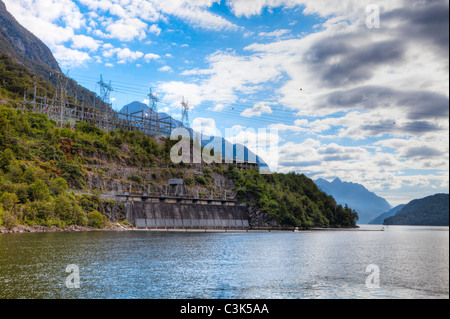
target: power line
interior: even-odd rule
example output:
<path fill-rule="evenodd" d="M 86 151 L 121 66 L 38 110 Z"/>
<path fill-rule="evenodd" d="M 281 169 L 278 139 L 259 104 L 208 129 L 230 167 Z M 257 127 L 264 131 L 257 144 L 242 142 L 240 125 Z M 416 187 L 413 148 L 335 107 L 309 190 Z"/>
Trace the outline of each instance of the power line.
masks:
<path fill-rule="evenodd" d="M 218 103 L 210 102 L 201 102 L 201 114 L 212 114 L 226 117 L 230 119 L 238 119 L 255 122 L 262 122 L 272 124 L 283 122 L 286 122 L 286 117 L 294 113 L 293 111 L 288 113 L 285 115 L 278 113 L 271 113 L 267 116 L 250 117 L 244 118 L 241 114 L 244 110 L 253 107 L 253 103 L 250 101 L 262 101 L 259 99 L 250 97 L 245 99 L 251 103 L 243 104 L 231 103 L 229 107 L 232 109 L 217 111 L 210 110 L 207 108 L 215 107 Z M 143 85 L 126 82 L 119 82 L 116 83 L 122 84 L 124 85 L 114 85 L 119 88 L 114 90 L 115 93 L 125 94 L 129 93 L 136 94 L 142 94 L 142 90 L 138 89 L 138 87 L 146 87 Z M 445 117 L 449 114 L 428 113 L 422 112 L 407 112 L 406 115 L 420 115 L 432 117 Z M 400 125 L 395 126 L 394 119 L 392 125 L 380 123 L 368 124 L 373 126 L 394 128 Z M 406 128 L 430 129 L 430 127 L 425 125 L 410 124 Z M 164 105 L 171 105 L 173 104 L 165 102 L 158 99 L 159 102 Z M 77 76 L 81 78 L 92 79 L 90 76 Z M 193 110 L 195 112 L 200 109 L 197 108 Z M 127 86 L 132 84 L 132 87 Z M 183 106 L 181 111 L 184 111 Z M 338 124 L 333 126 L 339 126 Z"/>

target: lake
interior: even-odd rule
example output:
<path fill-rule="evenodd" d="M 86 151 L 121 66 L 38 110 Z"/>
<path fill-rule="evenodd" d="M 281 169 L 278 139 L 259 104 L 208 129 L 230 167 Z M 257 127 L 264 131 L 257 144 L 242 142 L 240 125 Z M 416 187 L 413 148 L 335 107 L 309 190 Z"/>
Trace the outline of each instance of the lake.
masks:
<path fill-rule="evenodd" d="M 270 298 L 449 298 L 449 227 L 389 226 L 383 231 L 340 231 L 227 233 L 223 232 L 184 232 L 116 231 L 0 234 L 0 298 L 171 298 Z M 79 271 L 79 288 L 68 288 L 65 281 L 71 273 L 66 271 L 67 265 L 76 265 Z M 370 286 L 376 279 L 366 282 L 367 277 L 379 278 L 379 286 Z M 381 226 L 361 225 L 362 229 L 380 229 Z"/>

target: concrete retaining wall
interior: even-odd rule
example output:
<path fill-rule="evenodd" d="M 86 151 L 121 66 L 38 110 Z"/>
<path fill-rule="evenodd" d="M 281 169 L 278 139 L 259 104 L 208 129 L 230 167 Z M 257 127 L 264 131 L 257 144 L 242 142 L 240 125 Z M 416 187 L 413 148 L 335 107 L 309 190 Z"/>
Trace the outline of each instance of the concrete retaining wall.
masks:
<path fill-rule="evenodd" d="M 141 228 L 249 228 L 249 222 L 246 207 L 221 205 L 203 205 L 187 204 L 161 203 L 145 201 L 143 202 L 129 201 L 125 203 L 127 220 L 136 227 Z"/>

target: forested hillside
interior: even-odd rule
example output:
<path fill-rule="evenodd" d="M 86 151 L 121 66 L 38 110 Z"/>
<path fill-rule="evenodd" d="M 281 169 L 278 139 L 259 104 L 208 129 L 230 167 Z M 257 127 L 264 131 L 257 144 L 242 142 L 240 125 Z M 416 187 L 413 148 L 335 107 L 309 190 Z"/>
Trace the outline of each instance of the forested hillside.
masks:
<path fill-rule="evenodd" d="M 124 182 L 143 187 L 150 182 L 156 187 L 173 177 L 184 178 L 186 187 L 200 187 L 204 192 L 215 191 L 213 179 L 221 176 L 233 181 L 231 188 L 237 192 L 238 199 L 257 211 L 258 215 L 265 214 L 274 219 L 277 224 L 304 227 L 354 227 L 357 219 L 357 214 L 348 208 L 337 205 L 333 198 L 320 191 L 313 181 L 303 175 L 291 174 L 260 175 L 256 170 L 239 171 L 232 165 L 225 167 L 221 164 L 204 168 L 193 174 L 188 163 L 173 164 L 170 160 L 170 148 L 177 142 L 166 138 L 157 140 L 137 132 L 115 131 L 107 133 L 87 123 L 78 123 L 74 129 L 68 125 L 62 128 L 56 127 L 55 123 L 42 114 L 23 112 L 10 106 L 0 106 L 0 198 L 1 212 L 0 223 L 9 226 L 21 223 L 30 225 L 39 224 L 64 226 L 75 224 L 89 224 L 88 214 L 95 210 L 102 212 L 106 221 L 107 206 L 119 205 L 112 202 L 106 203 L 97 196 L 78 195 L 66 191 L 70 189 L 92 190 L 87 183 L 89 174 L 104 175 L 102 170 L 90 171 L 89 164 L 143 167 L 153 166 L 166 168 L 164 172 L 152 173 L 151 181 L 145 181 L 143 177 L 138 175 L 130 177 Z M 119 210 L 117 216 L 118 222 L 122 216 Z M 124 176 L 116 176 L 120 181 Z"/>
<path fill-rule="evenodd" d="M 421 199 L 417 199 L 410 202 L 406 205 L 395 215 L 384 220 L 384 225 L 415 225 L 438 226 L 449 226 L 449 194 L 436 194 Z"/>

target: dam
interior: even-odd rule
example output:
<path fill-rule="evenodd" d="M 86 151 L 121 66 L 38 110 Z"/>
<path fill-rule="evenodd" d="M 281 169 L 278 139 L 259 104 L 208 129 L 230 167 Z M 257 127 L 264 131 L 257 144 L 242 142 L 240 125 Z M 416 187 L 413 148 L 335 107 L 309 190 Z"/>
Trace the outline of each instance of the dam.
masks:
<path fill-rule="evenodd" d="M 173 228 L 190 228 L 233 229 L 244 229 L 249 228 L 249 223 L 246 211 L 246 207 L 241 206 L 189 203 L 177 203 L 137 201 L 129 201 L 125 203 L 126 211 L 126 219 L 138 228 L 160 229 Z"/>
<path fill-rule="evenodd" d="M 182 180 L 168 180 L 171 190 L 163 194 L 158 194 L 138 193 L 127 192 L 121 195 L 121 200 L 124 201 L 125 214 L 125 218 L 137 228 L 154 229 L 249 229 L 249 220 L 246 206 L 239 205 L 235 199 L 227 199 L 226 195 L 222 198 L 213 197 L 203 198 L 187 195 L 182 185 Z"/>

